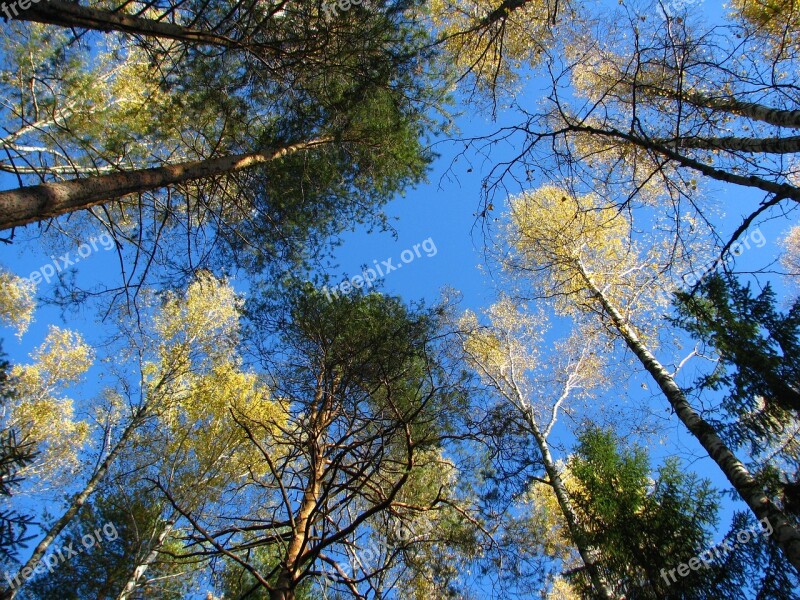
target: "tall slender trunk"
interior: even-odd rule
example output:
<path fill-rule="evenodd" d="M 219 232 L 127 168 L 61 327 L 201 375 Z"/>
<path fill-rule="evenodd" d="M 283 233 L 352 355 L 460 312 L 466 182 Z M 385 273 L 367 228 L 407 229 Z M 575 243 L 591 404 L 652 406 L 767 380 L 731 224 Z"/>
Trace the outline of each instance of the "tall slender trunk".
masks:
<path fill-rule="evenodd" d="M 73 499 L 68 509 L 49 529 L 45 536 L 36 547 L 32 555 L 18 571 L 16 576 L 8 579 L 14 586 L 0 591 L 0 600 L 13 600 L 27 580 L 22 574 L 27 570 L 29 575 L 37 565 L 57 537 L 77 514 L 103 479 L 114 461 L 140 423 L 140 419 L 134 418 L 125 429 L 119 439 L 82 490 Z"/>
<path fill-rule="evenodd" d="M 634 83 L 634 79 L 626 79 L 625 82 L 629 85 L 643 91 L 647 95 L 683 101 L 699 108 L 707 108 L 718 110 L 745 117 L 779 127 L 794 128 L 800 128 L 800 110 L 783 110 L 757 103 L 741 101 L 731 97 L 717 97 L 709 96 L 701 92 L 683 90 L 679 92 L 678 90 L 640 82 Z"/>
<path fill-rule="evenodd" d="M 680 420 L 708 453 L 758 519 L 767 519 L 773 530 L 773 536 L 789 562 L 800 572 L 800 532 L 779 508 L 775 506 L 744 465 L 727 446 L 712 426 L 693 409 L 672 376 L 655 357 L 602 291 L 597 287 L 590 275 L 578 260 L 578 268 L 590 291 L 599 301 L 628 347 L 636 356 L 657 383 Z"/>
<path fill-rule="evenodd" d="M 128 600 L 136 588 L 138 581 L 142 577 L 158 556 L 159 550 L 163 545 L 167 537 L 171 532 L 177 520 L 177 515 L 166 522 L 162 530 L 152 546 L 150 551 L 144 559 L 137 564 L 133 572 L 123 588 L 118 595 L 116 600 Z"/>
<path fill-rule="evenodd" d="M 634 133 L 622 131 L 614 128 L 605 129 L 588 125 L 583 122 L 572 119 L 565 119 L 565 128 L 561 131 L 577 132 L 626 142 L 661 155 L 683 167 L 694 170 L 710 178 L 724 182 L 762 190 L 773 195 L 778 198 L 790 199 L 796 202 L 800 202 L 800 188 L 791 184 L 773 181 L 754 175 L 739 174 L 715 167 L 677 152 L 674 147 L 674 143 L 669 145 L 660 144 L 649 138 L 642 137 Z"/>
<path fill-rule="evenodd" d="M 0 230 L 23 225 L 66 214 L 77 210 L 90 208 L 99 204 L 131 194 L 147 192 L 180 183 L 228 174 L 272 161 L 302 150 L 311 149 L 330 141 L 330 137 L 323 137 L 290 145 L 268 153 L 256 153 L 232 155 L 153 168 L 121 172 L 77 179 L 56 183 L 47 183 L 0 192 Z"/>
<path fill-rule="evenodd" d="M 690 93 L 686 95 L 688 101 L 697 106 L 718 109 L 780 127 L 795 128 L 800 128 L 800 110 L 782 110 L 755 103 L 739 101 L 732 98 L 728 99 L 709 97 L 699 93 Z"/>
<path fill-rule="evenodd" d="M 673 139 L 659 139 L 653 140 L 658 145 L 673 146 L 677 143 L 677 147 L 688 149 L 717 150 L 736 152 L 777 154 L 800 153 L 800 136 L 792 136 L 790 137 L 762 138 L 740 137 L 692 137 Z"/>
<path fill-rule="evenodd" d="M 225 36 L 206 31 L 197 30 L 163 21 L 148 19 L 127 14 L 83 6 L 66 0 L 41 0 L 24 10 L 19 10 L 14 4 L 5 8 L 6 15 L 14 19 L 55 25 L 68 28 L 72 27 L 107 32 L 113 31 L 174 40 L 195 44 L 202 44 L 232 48 L 240 46 L 238 42 Z"/>
<path fill-rule="evenodd" d="M 325 444 L 321 441 L 322 435 L 326 428 L 330 413 L 330 396 L 323 387 L 322 379 L 318 379 L 315 395 L 315 409 L 309 417 L 313 425 L 312 433 L 313 437 L 309 442 L 309 477 L 297 512 L 292 521 L 292 536 L 286 549 L 276 583 L 270 591 L 270 600 L 294 600 L 298 573 L 303 565 L 302 554 L 307 545 L 312 519 L 320 494 L 325 465 Z"/>
<path fill-rule="evenodd" d="M 591 551 L 584 542 L 577 516 L 574 510 L 567 490 L 557 469 L 546 439 L 540 430 L 530 407 L 525 416 L 538 447 L 549 479 L 572 540 L 578 550 L 596 593 L 598 597 L 607 600 L 612 600 L 614 596 L 601 575 Z"/>

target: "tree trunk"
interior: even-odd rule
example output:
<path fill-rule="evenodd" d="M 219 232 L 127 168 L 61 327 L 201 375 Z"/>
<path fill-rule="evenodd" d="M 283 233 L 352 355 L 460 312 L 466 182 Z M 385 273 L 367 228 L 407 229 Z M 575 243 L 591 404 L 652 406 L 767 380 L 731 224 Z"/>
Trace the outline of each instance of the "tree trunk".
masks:
<path fill-rule="evenodd" d="M 32 223 L 87 208 L 131 194 L 136 194 L 154 190 L 180 183 L 232 173 L 281 158 L 298 151 L 309 149 L 329 142 L 331 138 L 320 138 L 287 146 L 270 153 L 255 153 L 220 157 L 153 168 L 135 170 L 70 180 L 65 182 L 41 184 L 0 192 L 0 230 Z"/>
<path fill-rule="evenodd" d="M 719 137 L 692 137 L 673 139 L 661 139 L 653 140 L 658 145 L 673 146 L 677 143 L 677 147 L 687 149 L 718 150 L 735 152 L 781 154 L 787 154 L 800 152 L 800 136 L 781 138 Z"/>
<path fill-rule="evenodd" d="M 633 133 L 626 132 L 612 128 L 604 129 L 592 126 L 576 120 L 567 119 L 563 131 L 582 133 L 626 142 L 661 155 L 683 167 L 691 169 L 718 181 L 759 189 L 780 198 L 790 199 L 796 202 L 800 202 L 800 188 L 790 184 L 771 181 L 755 175 L 742 175 L 717 168 L 681 154 L 674 149 L 674 143 L 670 145 L 659 144 L 648 138 L 641 137 Z"/>
<path fill-rule="evenodd" d="M 781 510 L 771 502 L 759 484 L 718 435 L 712 426 L 693 409 L 674 379 L 640 339 L 616 308 L 596 285 L 579 260 L 578 269 L 592 294 L 598 299 L 624 341 L 657 383 L 678 417 L 723 472 L 731 484 L 759 520 L 767 519 L 773 530 L 773 536 L 789 562 L 800 572 L 800 533 Z"/>
<path fill-rule="evenodd" d="M 147 19 L 118 12 L 82 6 L 77 3 L 64 0 L 37 0 L 37 4 L 33 4 L 26 10 L 18 10 L 14 4 L 8 6 L 6 15 L 14 19 L 56 25 L 62 27 L 87 29 L 105 32 L 113 31 L 157 38 L 175 40 L 195 44 L 204 44 L 225 47 L 238 47 L 239 43 L 235 40 L 209 32 L 201 31 L 162 21 Z"/>
<path fill-rule="evenodd" d="M 9 581 L 19 582 L 15 587 L 4 589 L 0 594 L 0 600 L 13 600 L 27 579 L 20 577 L 24 570 L 28 569 L 32 572 L 47 551 L 50 546 L 69 523 L 74 518 L 105 476 L 108 470 L 132 434 L 141 422 L 135 417 L 125 429 L 117 443 L 102 462 L 97 470 L 87 483 L 81 492 L 74 497 L 69 508 L 50 528 L 45 536 L 37 546 L 29 559 L 18 571 L 16 576 Z"/>
<path fill-rule="evenodd" d="M 172 530 L 177 520 L 177 515 L 165 523 L 165 525 L 148 554 L 142 561 L 138 563 L 126 584 L 117 596 L 117 600 L 128 600 L 131 594 L 136 588 L 138 581 L 152 564 L 158 556 L 158 552 L 165 540 Z"/>
<path fill-rule="evenodd" d="M 315 410 L 310 414 L 313 436 L 309 441 L 309 477 L 297 512 L 291 520 L 292 536 L 286 549 L 276 583 L 270 591 L 270 600 L 294 600 L 298 573 L 303 565 L 302 554 L 308 543 L 308 537 L 312 523 L 312 517 L 319 498 L 325 466 L 325 447 L 321 439 L 330 414 L 330 395 L 326 393 L 322 381 L 318 380 L 315 395 Z"/>
<path fill-rule="evenodd" d="M 697 106 L 718 109 L 780 127 L 795 128 L 800 128 L 800 110 L 780 110 L 759 104 L 739 101 L 732 99 L 720 99 L 707 97 L 698 93 L 691 93 L 687 95 L 688 101 Z"/>
<path fill-rule="evenodd" d="M 666 88 L 650 84 L 638 82 L 634 85 L 632 78 L 624 80 L 630 86 L 644 91 L 647 95 L 683 101 L 699 108 L 706 108 L 718 110 L 745 117 L 779 127 L 794 128 L 800 128 L 800 110 L 786 110 L 776 109 L 765 105 L 737 100 L 731 97 L 725 98 L 711 97 L 699 92 L 689 91 L 678 92 L 673 88 Z"/>
<path fill-rule="evenodd" d="M 568 528 L 572 540 L 578 550 L 598 597 L 607 600 L 612 600 L 614 596 L 603 579 L 589 548 L 584 544 L 577 516 L 572 506 L 569 494 L 558 472 L 547 442 L 540 430 L 530 407 L 525 415 L 539 449 L 545 469 L 555 494 L 559 506 Z"/>

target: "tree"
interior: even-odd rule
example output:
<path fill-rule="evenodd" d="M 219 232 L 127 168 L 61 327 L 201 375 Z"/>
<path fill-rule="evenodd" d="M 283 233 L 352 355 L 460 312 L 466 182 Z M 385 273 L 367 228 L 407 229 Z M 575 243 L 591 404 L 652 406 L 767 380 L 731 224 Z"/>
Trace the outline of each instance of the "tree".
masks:
<path fill-rule="evenodd" d="M 193 585 L 192 570 L 197 565 L 173 560 L 167 553 L 178 551 L 181 545 L 179 540 L 172 538 L 161 539 L 163 500 L 151 486 L 151 490 L 138 486 L 132 489 L 130 480 L 103 486 L 81 510 L 68 526 L 60 539 L 61 545 L 83 550 L 68 560 L 61 561 L 56 553 L 55 560 L 47 563 L 51 568 L 29 582 L 22 594 L 26 598 L 44 599 L 58 597 L 73 600 L 90 597 L 105 598 L 126 598 L 121 593 L 127 579 L 137 566 L 145 562 L 155 547 L 162 552 L 156 560 L 149 560 L 147 581 L 140 584 L 138 594 L 144 593 L 149 598 L 183 598 Z"/>
<path fill-rule="evenodd" d="M 714 202 L 700 195 L 713 185 L 732 184 L 762 195 L 763 201 L 747 210 L 740 233 L 758 216 L 781 203 L 800 201 L 797 154 L 800 150 L 800 139 L 795 133 L 799 123 L 796 51 L 790 51 L 791 25 L 796 19 L 793 3 L 741 2 L 782 16 L 771 23 L 786 33 L 765 44 L 765 36 L 733 12 L 724 26 L 706 24 L 677 2 L 623 2 L 615 8 L 602 7 L 602 14 L 593 14 L 588 6 L 577 7 L 578 18 L 556 22 L 544 44 L 535 36 L 521 49 L 509 44 L 506 62 L 542 50 L 541 67 L 533 72 L 545 76 L 546 96 L 536 107 L 514 102 L 519 115 L 518 123 L 504 126 L 493 135 L 465 140 L 467 146 L 487 155 L 510 145 L 517 150 L 493 167 L 485 181 L 484 208 L 491 204 L 494 192 L 528 186 L 533 180 L 559 182 L 579 195 L 590 189 L 617 202 L 623 210 L 658 207 L 660 213 L 667 209 L 676 237 L 675 248 L 682 246 L 686 220 L 692 220 L 695 228 L 705 227 L 714 242 L 718 236 L 712 217 Z M 512 13 L 528 3 L 514 3 L 506 6 Z M 469 33 L 476 44 L 481 32 Z M 453 23 L 462 17 L 454 10 Z"/>
<path fill-rule="evenodd" d="M 140 45 L 126 43 L 116 56 L 118 32 L 86 34 L 117 58 L 99 71 L 118 73 L 104 85 L 89 85 L 92 54 L 54 36 L 51 68 L 46 51 L 34 55 L 34 66 L 3 65 L 32 75 L 33 90 L 14 85 L 15 111 L 20 127 L 44 151 L 34 155 L 21 151 L 6 166 L 28 182 L 27 173 L 37 173 L 35 184 L 0 193 L 0 228 L 36 222 L 88 208 L 89 221 L 98 222 L 116 238 L 123 263 L 131 263 L 123 287 L 142 285 L 150 271 L 167 268 L 161 279 L 177 279 L 176 286 L 186 284 L 189 260 L 192 266 L 220 270 L 234 260 L 237 267 L 293 266 L 316 257 L 327 245 L 313 243 L 356 223 L 385 224 L 379 209 L 391 197 L 422 178 L 431 157 L 421 139 L 437 126 L 425 109 L 442 98 L 425 69 L 429 54 L 415 52 L 424 34 L 401 5 L 368 12 L 356 11 L 327 24 L 318 7 L 309 4 L 269 8 L 260 3 L 207 2 L 166 8 L 162 23 L 195 13 L 197 26 L 251 28 L 241 34 L 261 49 L 256 52 L 234 48 L 210 49 L 201 42 L 160 44 L 158 36 L 138 31 Z M 131 103 L 129 112 L 106 110 L 117 119 L 108 125 L 120 134 L 107 134 L 86 112 L 99 112 L 82 98 L 98 91 Z M 136 96 L 118 78 L 125 69 L 157 85 Z M 35 119 L 30 108 L 43 99 L 52 111 Z M 50 95 L 40 83 L 53 71 L 59 83 Z M 57 142 L 67 139 L 68 159 L 54 159 Z M 43 26 L 15 23 L 23 39 Z M 182 251 L 165 254 L 158 250 L 180 242 Z M 36 126 L 43 119 L 61 123 L 67 131 L 52 125 Z M 71 233 L 83 226 L 80 219 L 71 221 Z M 40 37 L 59 31 L 47 25 Z M 126 132 L 132 132 L 133 143 L 126 147 Z M 144 113 L 156 114 L 156 120 L 142 118 Z M 28 164 L 41 156 L 43 164 Z M 28 146 L 19 138 L 15 147 Z"/>
<path fill-rule="evenodd" d="M 430 18 L 439 35 L 437 42 L 446 57 L 457 68 L 457 81 L 471 78 L 474 83 L 472 91 L 490 95 L 496 107 L 498 97 L 518 80 L 517 73 L 523 63 L 536 67 L 544 55 L 544 50 L 553 44 L 553 27 L 567 13 L 574 19 L 577 15 L 570 2 L 553 2 L 546 0 L 505 0 L 498 3 L 486 2 L 479 0 L 437 0 L 429 4 Z"/>
<path fill-rule="evenodd" d="M 635 324 L 636 308 L 655 286 L 644 284 L 653 279 L 653 266 L 639 257 L 635 245 L 631 242 L 628 221 L 612 208 L 604 207 L 596 196 L 573 197 L 567 191 L 552 187 L 546 187 L 513 199 L 508 229 L 508 243 L 514 254 L 505 266 L 514 273 L 533 276 L 534 282 L 538 281 L 544 293 L 557 296 L 560 309 L 569 314 L 594 314 L 624 343 L 654 380 L 679 419 L 705 450 L 758 519 L 768 519 L 774 528 L 776 540 L 788 560 L 800 571 L 800 534 L 794 521 L 766 494 L 764 489 L 722 439 L 716 429 L 693 408 L 672 375 L 654 355 Z"/>
<path fill-rule="evenodd" d="M 706 481 L 686 472 L 676 459 L 670 458 L 651 477 L 650 458 L 643 448 L 626 443 L 611 430 L 599 428 L 590 422 L 581 424 L 578 442 L 563 471 L 587 540 L 600 550 L 598 563 L 608 581 L 613 582 L 615 596 L 629 598 L 789 598 L 793 593 L 794 586 L 790 568 L 781 557 L 773 564 L 775 546 L 766 539 L 768 531 L 741 512 L 734 517 L 730 531 L 719 545 L 712 542 L 711 532 L 717 523 L 720 496 Z M 535 525 L 540 514 L 551 528 L 545 535 L 552 545 L 571 543 L 559 525 L 560 516 L 548 488 L 537 481 L 529 493 L 532 514 L 522 518 Z M 554 590 L 566 589 L 582 598 L 593 598 L 588 578 L 582 570 L 574 568 L 557 581 Z M 701 568 L 676 574 L 676 564 L 701 564 Z M 774 577 L 775 568 L 786 571 L 787 578 Z"/>
<path fill-rule="evenodd" d="M 13 490 L 23 482 L 20 472 L 33 462 L 36 457 L 33 441 L 21 436 L 19 431 L 11 427 L 3 427 L 0 431 L 0 496 L 9 497 L 13 495 Z M 32 517 L 12 509 L 1 509 L 0 514 L 0 557 L 5 562 L 10 562 L 17 548 L 31 537 L 27 535 L 28 527 L 34 523 Z M 0 407 L 4 409 L 15 401 L 16 391 L 13 379 L 10 374 L 11 366 L 0 349 Z"/>
<path fill-rule="evenodd" d="M 599 360 L 589 348 L 597 341 L 589 337 L 589 342 L 580 349 L 568 344 L 559 349 L 569 356 L 562 371 L 555 374 L 555 386 L 540 375 L 535 377 L 532 372 L 540 367 L 537 347 L 541 342 L 546 322 L 542 316 L 535 317 L 524 314 L 510 298 L 503 298 L 489 310 L 491 324 L 480 328 L 475 314 L 467 313 L 458 324 L 464 338 L 464 349 L 470 362 L 485 383 L 502 399 L 500 409 L 504 412 L 508 405 L 521 416 L 526 434 L 532 437 L 546 476 L 546 484 L 551 488 L 568 533 L 568 539 L 577 549 L 584 569 L 588 575 L 593 593 L 599 598 L 614 598 L 612 590 L 598 568 L 595 547 L 586 542 L 580 517 L 573 506 L 573 500 L 553 455 L 548 437 L 556 423 L 560 411 L 571 395 L 586 392 L 584 388 L 596 386 L 599 379 Z M 555 396 L 549 397 L 547 389 L 556 386 Z M 503 427 L 502 432 L 509 434 L 508 428 Z"/>
<path fill-rule="evenodd" d="M 686 562 L 710 547 L 709 529 L 715 526 L 718 498 L 708 483 L 682 471 L 676 460 L 668 460 L 661 468 L 651 484 L 649 459 L 644 449 L 626 447 L 612 432 L 590 425 L 582 427 L 578 437 L 578 446 L 567 464 L 574 481 L 574 503 L 580 515 L 587 540 L 600 549 L 600 563 L 607 579 L 614 583 L 616 597 L 637 598 L 715 598 L 728 595 L 734 586 L 725 587 L 725 572 L 715 566 L 674 582 L 661 576 L 666 567 Z M 577 573 L 568 579 L 586 595 L 587 581 L 584 575 Z"/>
<path fill-rule="evenodd" d="M 141 328 L 124 317 L 121 321 L 124 345 L 112 358 L 120 367 L 118 385 L 104 393 L 104 402 L 98 402 L 100 430 L 95 463 L 78 492 L 69 497 L 65 511 L 52 522 L 21 570 L 36 568 L 50 546 L 75 518 L 120 461 L 124 460 L 130 472 L 154 479 L 149 488 L 167 486 L 173 495 L 193 507 L 204 501 L 213 501 L 227 483 L 247 470 L 251 457 L 245 435 L 235 424 L 268 418 L 277 408 L 255 375 L 243 370 L 237 352 L 240 302 L 230 286 L 201 271 L 183 295 L 166 294 L 159 302 L 150 294 L 149 328 Z M 39 400 L 20 405 L 21 416 L 32 415 L 33 430 L 52 458 L 41 467 L 44 474 L 59 473 L 62 463 L 72 466 L 77 460 L 80 447 L 69 433 L 71 403 L 45 395 Z M 28 369 L 32 389 L 52 390 L 62 378 L 79 375 L 89 349 L 66 338 L 68 334 L 55 329 L 56 345 L 50 344 L 38 355 L 40 365 Z M 129 594 L 157 556 L 151 553 L 136 565 L 120 588 L 130 586 Z M 165 517 L 156 536 L 163 545 L 177 519 Z M 4 590 L 5 597 L 13 598 L 27 579 L 23 575 L 17 586 Z M 71 427 L 81 427 L 85 439 L 89 432 L 85 422 Z M 57 419 L 48 419 L 56 408 L 64 414 Z M 137 478 L 129 477 L 126 484 L 138 488 Z M 59 426 L 54 432 L 44 427 L 58 421 Z"/>
<path fill-rule="evenodd" d="M 406 309 L 398 300 L 377 294 L 341 296 L 329 301 L 323 293 L 308 287 L 254 300 L 250 310 L 250 338 L 272 381 L 272 393 L 281 400 L 283 425 L 275 422 L 275 417 L 246 421 L 235 410 L 232 414 L 262 464 L 250 470 L 246 480 L 228 492 L 226 503 L 194 510 L 164 488 L 165 495 L 194 530 L 193 543 L 183 555 L 224 557 L 233 566 L 248 573 L 252 593 L 265 589 L 274 600 L 296 598 L 299 589 L 325 577 L 328 587 L 358 596 L 382 596 L 384 582 L 402 554 L 436 521 L 437 513 L 451 510 L 449 490 L 455 473 L 452 465 L 440 454 L 448 420 L 461 401 L 459 391 L 436 356 L 434 313 Z M 370 541 L 383 540 L 380 552 L 368 551 Z M 265 437 L 265 429 L 279 427 L 280 435 Z M 408 527 L 414 536 L 399 536 L 398 527 Z"/>
<path fill-rule="evenodd" d="M 677 316 L 671 321 L 689 332 L 691 336 L 714 350 L 719 358 L 714 371 L 699 382 L 701 389 L 730 390 L 724 402 L 726 412 L 740 419 L 739 434 L 733 437 L 739 441 L 750 437 L 757 445 L 756 440 L 778 435 L 800 410 L 800 392 L 797 388 L 800 381 L 796 360 L 800 346 L 800 304 L 796 301 L 785 314 L 777 310 L 775 295 L 769 283 L 754 297 L 749 285 L 742 285 L 732 275 L 714 273 L 700 281 L 693 291 L 676 293 Z"/>

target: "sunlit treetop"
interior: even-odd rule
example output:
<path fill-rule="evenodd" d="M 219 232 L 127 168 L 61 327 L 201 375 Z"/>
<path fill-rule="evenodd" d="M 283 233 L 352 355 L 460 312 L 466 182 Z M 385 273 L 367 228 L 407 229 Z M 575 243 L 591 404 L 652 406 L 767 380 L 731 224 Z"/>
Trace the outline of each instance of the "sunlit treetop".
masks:
<path fill-rule="evenodd" d="M 781 264 L 788 270 L 788 275 L 794 278 L 800 278 L 800 226 L 793 226 L 783 240 L 784 253 L 781 257 Z"/>
<path fill-rule="evenodd" d="M 24 475 L 35 477 L 37 486 L 71 476 L 80 468 L 79 453 L 89 437 L 90 429 L 89 424 L 75 419 L 73 400 L 63 395 L 63 390 L 80 382 L 94 361 L 94 352 L 77 333 L 51 326 L 45 340 L 31 355 L 33 362 L 25 365 L 15 365 L 11 373 L 14 378 L 18 395 L 5 416 L 6 425 L 14 428 L 34 442 L 39 453 L 32 464 L 23 469 Z"/>
<path fill-rule="evenodd" d="M 551 298 L 558 314 L 577 316 L 593 312 L 599 308 L 598 300 L 592 290 L 594 286 L 626 316 L 651 314 L 669 301 L 663 270 L 663 258 L 668 251 L 668 244 L 656 236 L 647 240 L 650 247 L 643 253 L 633 237 L 628 215 L 619 211 L 618 207 L 606 203 L 596 194 L 576 196 L 557 186 L 544 186 L 512 198 L 506 233 L 512 256 L 503 263 L 505 269 L 515 276 L 534 282 L 533 295 L 538 298 Z"/>
<path fill-rule="evenodd" d="M 795 0 L 733 0 L 730 4 L 734 16 L 742 18 L 755 28 L 764 38 L 768 43 L 778 49 L 796 52 L 800 47 L 800 4 Z"/>
<path fill-rule="evenodd" d="M 35 308 L 35 302 L 34 297 L 35 287 L 32 283 L 0 268 L 0 323 L 16 328 L 18 337 L 24 334 L 33 319 Z"/>
<path fill-rule="evenodd" d="M 211 489 L 223 489 L 221 482 L 231 477 L 260 472 L 268 467 L 249 440 L 248 430 L 259 438 L 272 435 L 286 419 L 285 407 L 273 400 L 265 384 L 258 376 L 243 369 L 237 349 L 242 301 L 230 284 L 201 270 L 183 293 L 168 292 L 153 310 L 148 330 L 136 337 L 134 343 L 147 358 L 141 367 L 146 379 L 144 392 L 149 409 L 160 418 L 155 442 L 151 432 L 142 434 L 141 444 L 157 443 L 161 453 L 171 458 L 165 464 L 171 472 L 170 478 L 183 497 L 192 493 L 193 482 L 200 473 L 208 485 L 202 493 L 211 498 Z"/>
<path fill-rule="evenodd" d="M 518 79 L 519 71 L 526 66 L 535 66 L 541 61 L 544 48 L 550 44 L 556 11 L 570 11 L 569 2 L 555 3 L 544 0 L 489 2 L 485 0 L 433 0 L 429 5 L 431 19 L 457 72 L 458 78 L 469 74 L 479 91 L 490 92 L 507 87 Z"/>

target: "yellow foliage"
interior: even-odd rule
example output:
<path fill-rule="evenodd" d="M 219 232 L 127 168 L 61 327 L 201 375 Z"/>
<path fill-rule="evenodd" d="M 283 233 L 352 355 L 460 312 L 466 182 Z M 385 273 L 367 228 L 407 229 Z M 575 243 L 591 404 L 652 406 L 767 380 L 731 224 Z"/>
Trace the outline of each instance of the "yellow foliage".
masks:
<path fill-rule="evenodd" d="M 514 81 L 518 70 L 525 64 L 536 65 L 542 56 L 542 49 L 552 36 L 549 16 L 555 7 L 546 0 L 532 0 L 488 24 L 486 19 L 499 8 L 500 2 L 488 2 L 484 0 L 433 0 L 428 4 L 433 25 L 445 41 L 444 46 L 449 53 L 459 76 L 471 71 L 480 90 L 494 90 L 496 83 L 502 84 Z"/>
<path fill-rule="evenodd" d="M 78 453 L 87 440 L 90 432 L 89 424 L 75 420 L 73 403 L 71 399 L 59 396 L 58 391 L 69 385 L 79 382 L 82 376 L 92 365 L 94 352 L 77 333 L 51 326 L 45 341 L 31 356 L 34 362 L 28 365 L 15 365 L 12 371 L 19 397 L 9 408 L 7 425 L 16 427 L 22 437 L 34 442 L 38 455 L 33 464 L 23 469 L 28 474 L 37 474 L 44 480 L 56 480 L 79 469 Z"/>
<path fill-rule="evenodd" d="M 630 230 L 629 223 L 612 207 L 604 207 L 597 196 L 590 194 L 576 198 L 562 188 L 551 186 L 544 186 L 534 191 L 525 193 L 511 200 L 511 222 L 509 228 L 509 240 L 522 259 L 524 267 L 535 269 L 547 268 L 547 293 L 571 296 L 584 292 L 588 286 L 580 272 L 581 268 L 590 273 L 604 273 L 613 274 L 612 270 L 630 263 L 631 253 Z M 574 299 L 568 304 L 560 303 L 562 310 L 573 303 Z"/>
<path fill-rule="evenodd" d="M 201 493 L 210 498 L 222 486 L 222 481 L 266 469 L 267 465 L 255 445 L 251 444 L 243 424 L 262 442 L 285 423 L 286 412 L 281 403 L 273 400 L 263 383 L 255 374 L 243 371 L 236 348 L 239 338 L 239 320 L 242 301 L 228 283 L 206 272 L 200 272 L 184 294 L 169 293 L 151 318 L 153 348 L 145 351 L 155 359 L 145 361 L 142 368 L 148 405 L 159 416 L 165 444 L 160 450 L 165 458 L 163 466 L 171 472 L 170 479 L 182 488 L 181 494 Z"/>
<path fill-rule="evenodd" d="M 3 322 L 16 328 L 18 337 L 22 335 L 27 329 L 32 320 L 35 307 L 34 292 L 36 287 L 29 281 L 4 270 L 0 270 L 0 318 Z"/>
<path fill-rule="evenodd" d="M 579 560 L 572 540 L 552 486 L 535 480 L 529 488 L 522 500 L 523 507 L 526 511 L 523 522 L 530 534 L 530 539 L 536 539 L 542 552 L 548 556 L 571 564 Z M 560 477 L 570 496 L 577 490 L 577 485 L 569 469 L 561 469 Z"/>
<path fill-rule="evenodd" d="M 781 262 L 788 271 L 790 276 L 796 278 L 800 278 L 800 226 L 793 226 L 783 241 L 784 252 L 781 258 Z"/>
<path fill-rule="evenodd" d="M 503 297 L 486 311 L 490 323 L 489 327 L 480 327 L 476 315 L 468 310 L 460 320 L 459 328 L 466 333 L 464 347 L 474 367 L 476 367 L 484 382 L 497 388 L 506 395 L 515 393 L 514 386 L 524 386 L 525 376 L 527 372 L 535 368 L 538 356 L 538 345 L 547 326 L 547 321 L 543 314 L 526 312 L 517 302 L 507 297 Z"/>
<path fill-rule="evenodd" d="M 547 600 L 581 600 L 581 596 L 566 580 L 561 577 L 556 577 L 549 591 L 548 590 Z"/>
<path fill-rule="evenodd" d="M 507 269 L 534 279 L 541 295 L 555 299 L 554 307 L 562 314 L 577 315 L 597 308 L 598 300 L 592 295 L 590 283 L 600 289 L 608 300 L 624 315 L 642 309 L 651 311 L 667 302 L 668 298 L 659 282 L 662 276 L 658 258 L 663 249 L 656 243 L 646 256 L 640 256 L 637 246 L 632 239 L 629 220 L 614 206 L 604 204 L 595 193 L 577 197 L 557 186 L 544 186 L 511 199 L 510 221 L 507 230 L 509 243 L 516 252 L 516 257 L 505 264 Z"/>
<path fill-rule="evenodd" d="M 776 48 L 797 47 L 800 42 L 798 35 L 800 31 L 800 3 L 796 0 L 732 0 L 731 5 L 733 16 L 740 16 L 766 35 L 767 40 Z"/>

